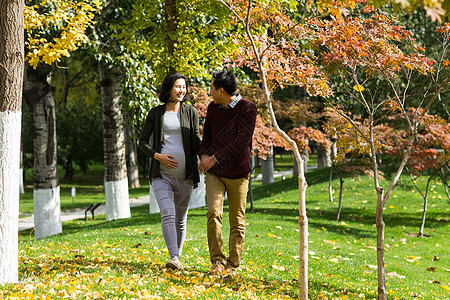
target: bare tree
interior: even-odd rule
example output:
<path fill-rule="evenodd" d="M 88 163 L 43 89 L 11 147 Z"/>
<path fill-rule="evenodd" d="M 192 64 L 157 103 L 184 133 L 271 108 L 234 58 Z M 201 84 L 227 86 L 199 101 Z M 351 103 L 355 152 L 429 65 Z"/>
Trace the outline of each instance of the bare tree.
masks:
<path fill-rule="evenodd" d="M 260 85 L 272 124 L 275 131 L 288 143 L 292 150 L 298 167 L 299 201 L 299 299 L 308 299 L 308 220 L 306 212 L 306 194 L 307 184 L 305 176 L 305 161 L 297 146 L 296 142 L 290 138 L 288 134 L 279 127 L 273 107 L 273 101 L 269 84 L 275 84 L 269 82 L 267 74 L 269 60 L 270 51 L 278 51 L 275 45 L 264 40 L 268 36 L 264 33 L 263 42 L 258 44 L 254 39 L 258 38 L 251 29 L 254 24 L 256 19 L 252 19 L 252 1 L 246 1 L 239 12 L 231 5 L 223 0 L 217 0 L 225 6 L 231 12 L 233 16 L 244 28 L 245 32 L 243 34 L 248 42 L 248 47 L 246 50 L 254 59 L 251 63 L 254 70 L 258 72 L 260 81 Z M 277 20 L 286 20 L 281 12 Z M 273 35 L 285 38 L 283 33 Z M 292 28 L 291 25 L 284 24 L 286 28 Z"/>
<path fill-rule="evenodd" d="M 338 140 L 339 155 L 341 161 L 345 156 L 345 152 L 357 148 L 359 153 L 367 154 L 370 158 L 377 201 L 375 216 L 377 232 L 377 263 L 378 299 L 387 299 L 385 264 L 385 223 L 383 217 L 384 208 L 412 154 L 419 131 L 425 126 L 438 122 L 438 117 L 427 115 L 428 109 L 436 99 L 439 93 L 448 83 L 450 79 L 442 73 L 444 60 L 447 56 L 450 43 L 448 39 L 450 35 L 448 31 L 444 33 L 441 56 L 433 70 L 431 61 L 423 55 L 408 32 L 400 30 L 396 20 L 385 17 L 382 22 L 378 22 L 378 15 L 374 14 L 371 19 L 361 20 L 356 18 L 343 20 L 325 21 L 316 28 L 317 40 L 323 48 L 321 57 L 325 63 L 337 65 L 352 83 L 342 85 L 345 91 L 365 112 L 364 118 L 360 118 L 341 108 L 338 103 L 330 101 L 330 105 L 338 116 L 328 133 L 334 136 L 339 133 L 347 136 Z M 387 116 L 398 116 L 398 122 L 405 125 L 405 141 L 401 146 L 401 155 L 397 169 L 387 187 L 383 187 L 379 162 L 379 151 L 386 142 L 384 136 L 391 128 L 382 124 Z M 425 81 L 424 91 L 419 92 L 411 90 L 412 78 L 426 74 L 430 80 Z M 376 77 L 380 80 L 375 83 L 379 86 L 384 83 L 386 87 L 386 95 L 365 89 L 363 85 L 370 86 L 371 79 Z M 349 36 L 354 37 L 356 32 L 365 45 L 363 52 L 353 52 L 354 46 Z M 398 41 L 402 42 L 415 51 L 403 52 L 398 46 Z M 335 51 L 348 54 L 344 59 L 335 55 Z M 382 52 L 378 52 L 378 42 L 382 41 Z M 416 97 L 419 101 L 418 105 L 409 99 Z M 377 26 L 384 30 L 374 31 Z M 391 33 L 399 35 L 393 39 Z M 371 54 L 377 53 L 375 60 Z M 401 84 L 398 83 L 398 78 L 402 80 Z"/>

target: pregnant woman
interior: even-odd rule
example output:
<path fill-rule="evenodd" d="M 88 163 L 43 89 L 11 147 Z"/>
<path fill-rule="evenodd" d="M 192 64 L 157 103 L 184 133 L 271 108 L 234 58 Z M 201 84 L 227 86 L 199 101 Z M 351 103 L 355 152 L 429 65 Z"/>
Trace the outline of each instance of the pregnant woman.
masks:
<path fill-rule="evenodd" d="M 161 224 L 164 238 L 171 259 L 166 263 L 166 268 L 181 269 L 180 258 L 186 234 L 186 223 L 190 197 L 193 189 L 198 185 L 199 177 L 197 152 L 201 141 L 199 133 L 199 120 L 196 108 L 184 102 L 189 98 L 187 91 L 188 87 L 187 77 L 178 73 L 171 73 L 165 77 L 160 92 L 159 99 L 163 104 L 151 109 L 146 119 L 139 141 L 139 147 L 151 158 L 150 169 L 150 180 L 161 214 Z"/>

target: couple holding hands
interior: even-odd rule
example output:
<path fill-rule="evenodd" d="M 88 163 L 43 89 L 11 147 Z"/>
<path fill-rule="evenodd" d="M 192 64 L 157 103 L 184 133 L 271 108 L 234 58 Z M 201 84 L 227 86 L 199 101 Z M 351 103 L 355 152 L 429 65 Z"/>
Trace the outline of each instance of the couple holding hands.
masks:
<path fill-rule="evenodd" d="M 255 104 L 236 93 L 237 84 L 235 75 L 229 71 L 214 72 L 211 84 L 210 93 L 214 101 L 209 104 L 203 131 L 203 140 L 199 133 L 199 118 L 196 108 L 185 103 L 188 98 L 188 80 L 184 75 L 177 73 L 168 74 L 163 82 L 159 97 L 163 104 L 151 109 L 146 119 L 139 142 L 139 147 L 151 158 L 150 173 L 151 184 L 161 213 L 161 222 L 164 239 L 171 259 L 166 263 L 166 268 L 181 269 L 180 258 L 186 234 L 186 224 L 190 197 L 193 189 L 197 187 L 201 173 L 205 174 L 207 205 L 207 234 L 211 265 L 210 274 L 222 276 L 224 280 L 232 279 L 240 263 L 245 237 L 245 211 L 249 177 L 252 169 L 250 160 L 253 134 L 255 126 L 257 110 Z M 229 257 L 223 254 L 222 220 L 224 197 L 226 192 L 228 198 L 230 231 L 229 240 Z"/>

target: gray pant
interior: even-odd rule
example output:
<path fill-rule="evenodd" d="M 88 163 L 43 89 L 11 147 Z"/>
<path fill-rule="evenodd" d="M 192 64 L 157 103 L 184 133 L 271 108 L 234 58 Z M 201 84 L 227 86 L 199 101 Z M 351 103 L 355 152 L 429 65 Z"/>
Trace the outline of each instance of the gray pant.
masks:
<path fill-rule="evenodd" d="M 171 258 L 175 256 L 180 258 L 186 234 L 186 230 L 187 216 L 190 198 L 193 188 L 193 181 L 180 178 L 173 178 L 162 173 L 161 172 L 162 178 L 156 178 L 152 180 L 152 186 L 161 214 L 161 223 L 164 239 Z"/>

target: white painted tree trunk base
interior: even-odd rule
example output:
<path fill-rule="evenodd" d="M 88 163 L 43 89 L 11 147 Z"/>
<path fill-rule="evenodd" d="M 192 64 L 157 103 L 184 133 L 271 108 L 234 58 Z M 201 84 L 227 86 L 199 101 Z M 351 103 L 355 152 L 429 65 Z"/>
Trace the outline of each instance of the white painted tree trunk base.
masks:
<path fill-rule="evenodd" d="M 24 188 L 23 173 L 23 169 L 19 169 L 19 190 L 20 194 L 24 194 L 25 193 Z"/>
<path fill-rule="evenodd" d="M 36 240 L 57 234 L 62 233 L 61 211 L 60 208 L 60 187 L 58 186 L 51 189 L 36 189 L 33 191 L 34 205 L 35 209 L 34 210 L 35 238 Z M 39 209 L 35 208 L 39 207 Z"/>
<path fill-rule="evenodd" d="M 106 211 L 106 221 L 111 221 L 117 219 L 131 218 L 128 188 L 128 177 L 118 181 L 111 181 L 105 182 Z"/>
<path fill-rule="evenodd" d="M 200 181 L 197 188 L 193 190 L 191 196 L 189 205 L 189 209 L 192 209 L 200 207 L 205 207 L 206 205 L 205 194 L 205 185 L 204 174 L 200 174 Z M 152 188 L 152 185 L 150 183 L 149 194 L 150 199 L 149 202 L 149 213 L 151 214 L 160 212 L 158 204 Z"/>
<path fill-rule="evenodd" d="M 21 125 L 21 112 L 0 112 L 0 284 L 10 283 L 14 283 L 18 282 L 18 231 L 19 209 L 19 177 L 20 147 Z"/>
<path fill-rule="evenodd" d="M 275 182 L 274 173 L 274 163 L 273 150 L 269 151 L 272 152 L 265 158 L 267 159 L 261 159 L 261 164 L 262 184 L 263 186 L 271 183 Z"/>

